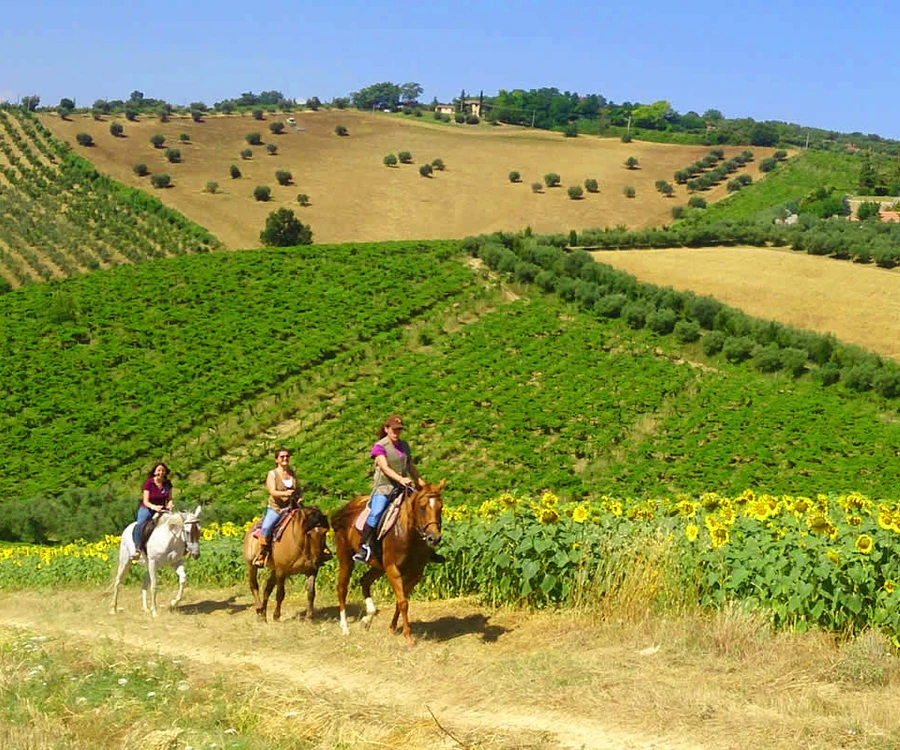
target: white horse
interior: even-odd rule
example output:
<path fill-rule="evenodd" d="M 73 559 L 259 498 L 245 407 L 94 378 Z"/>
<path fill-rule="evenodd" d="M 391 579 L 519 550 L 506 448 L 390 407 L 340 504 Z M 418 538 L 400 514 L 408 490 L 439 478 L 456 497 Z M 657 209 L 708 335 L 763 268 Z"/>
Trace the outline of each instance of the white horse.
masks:
<path fill-rule="evenodd" d="M 198 506 L 193 512 L 184 511 L 164 514 L 159 520 L 147 543 L 147 554 L 136 564 L 147 564 L 147 570 L 142 585 L 142 609 L 148 611 L 147 591 L 149 583 L 150 593 L 149 611 L 153 617 L 157 617 L 156 598 L 157 571 L 160 566 L 169 565 L 174 567 L 179 580 L 179 588 L 170 605 L 174 610 L 181 600 L 186 577 L 183 560 L 186 553 L 193 559 L 199 558 L 199 516 L 202 508 Z M 134 521 L 122 533 L 119 550 L 118 570 L 115 577 L 110 614 L 116 614 L 118 589 L 129 571 L 135 546 L 133 539 Z"/>

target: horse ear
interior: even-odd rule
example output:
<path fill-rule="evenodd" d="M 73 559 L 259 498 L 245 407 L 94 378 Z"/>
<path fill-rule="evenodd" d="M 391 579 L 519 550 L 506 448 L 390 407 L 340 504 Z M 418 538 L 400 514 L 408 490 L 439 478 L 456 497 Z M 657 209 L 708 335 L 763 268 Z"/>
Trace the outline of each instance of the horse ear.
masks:
<path fill-rule="evenodd" d="M 201 507 L 202 506 L 198 505 L 195 510 L 194 513 L 194 515 L 198 518 L 201 512 Z"/>
<path fill-rule="evenodd" d="M 447 482 L 446 478 L 442 479 L 438 486 L 438 489 L 441 490 L 445 487 Z"/>

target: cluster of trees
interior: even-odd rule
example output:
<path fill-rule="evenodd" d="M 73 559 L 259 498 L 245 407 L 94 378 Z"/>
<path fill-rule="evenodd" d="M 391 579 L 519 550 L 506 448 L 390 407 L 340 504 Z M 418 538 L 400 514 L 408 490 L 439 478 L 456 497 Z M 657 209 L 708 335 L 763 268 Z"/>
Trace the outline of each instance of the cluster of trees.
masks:
<path fill-rule="evenodd" d="M 388 109 L 392 111 L 398 108 L 403 104 L 408 106 L 417 105 L 419 96 L 424 92 L 424 88 L 416 82 L 410 82 L 402 84 L 396 84 L 389 82 L 377 83 L 350 94 L 350 102 L 359 109 Z"/>
<path fill-rule="evenodd" d="M 677 184 L 685 184 L 691 192 L 707 190 L 723 181 L 730 174 L 734 173 L 753 160 L 753 152 L 746 150 L 725 161 L 723 149 L 717 148 L 712 150 L 703 158 L 674 173 L 674 178 Z M 743 175 L 740 181 L 741 186 L 748 184 L 753 179 L 747 180 L 748 175 Z"/>
<path fill-rule="evenodd" d="M 893 152 L 879 152 L 871 150 L 867 150 L 861 153 L 859 191 L 860 195 L 887 196 L 895 196 L 900 195 L 900 149 Z"/>
<path fill-rule="evenodd" d="M 761 372 L 787 371 L 796 378 L 810 371 L 826 386 L 840 382 L 848 389 L 859 392 L 873 391 L 888 399 L 900 398 L 900 365 L 857 347 L 840 344 L 830 335 L 823 335 L 751 317 L 712 298 L 643 283 L 629 274 L 596 262 L 584 251 L 567 252 L 558 242 L 559 236 L 533 237 L 522 234 L 498 233 L 464 240 L 465 249 L 481 258 L 492 269 L 506 273 L 521 282 L 532 283 L 603 318 L 622 318 L 632 329 L 648 328 L 661 335 L 673 334 L 683 343 L 699 342 L 708 357 L 721 356 L 732 364 L 749 363 Z"/>

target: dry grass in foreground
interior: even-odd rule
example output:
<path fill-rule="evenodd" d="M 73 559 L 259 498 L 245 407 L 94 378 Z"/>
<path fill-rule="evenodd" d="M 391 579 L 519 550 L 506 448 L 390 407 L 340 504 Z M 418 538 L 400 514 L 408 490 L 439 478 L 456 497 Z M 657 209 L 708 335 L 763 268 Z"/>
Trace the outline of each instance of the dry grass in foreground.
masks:
<path fill-rule="evenodd" d="M 79 591 L 0 594 L 0 625 L 3 629 L 0 733 L 7 747 L 44 747 L 44 738 L 64 730 L 71 747 L 103 746 L 102 736 L 115 737 L 119 747 L 145 732 L 179 731 L 181 739 L 163 747 L 181 747 L 191 738 L 246 746 L 302 747 L 629 748 L 890 748 L 900 743 L 900 717 L 892 710 L 900 676 L 897 658 L 881 636 L 867 633 L 842 645 L 829 635 L 773 633 L 762 618 L 733 609 L 715 615 L 649 616 L 634 597 L 626 608 L 559 613 L 485 610 L 470 601 L 412 602 L 411 611 L 418 645 L 411 650 L 385 631 L 390 610 L 383 610 L 368 633 L 355 627 L 349 639 L 340 637 L 333 599 L 328 591 L 315 622 L 257 623 L 244 588 L 228 591 L 190 589 L 183 611 L 151 621 L 139 612 L 137 588 L 129 588 L 121 600 L 126 610 L 116 617 L 105 616 L 106 593 Z M 29 681 L 30 656 L 9 646 L 31 643 L 63 672 L 50 702 L 28 695 L 27 705 L 15 699 Z M 165 661 L 170 686 L 155 699 L 172 709 L 158 713 L 142 695 L 130 695 L 115 677 L 130 670 L 140 675 Z M 67 687 L 102 668 L 112 672 L 107 685 L 110 701 L 97 700 L 97 711 L 87 720 L 77 718 L 77 696 Z M 300 609 L 299 585 L 286 603 L 287 616 Z M 63 705 L 76 713 L 63 720 L 56 710 Z M 28 728 L 15 717 L 29 712 Z"/>
<path fill-rule="evenodd" d="M 592 253 L 596 260 L 632 274 L 643 281 L 712 296 L 751 315 L 822 333 L 832 333 L 841 341 L 855 344 L 900 361 L 900 273 L 867 265 L 859 265 L 827 258 L 795 253 L 789 250 L 752 247 L 723 247 L 719 248 L 680 248 L 652 250 L 606 251 Z"/>
<path fill-rule="evenodd" d="M 235 249 L 259 246 L 259 233 L 269 212 L 285 205 L 312 227 L 316 243 L 458 238 L 496 231 L 518 231 L 530 225 L 535 232 L 566 232 L 573 229 L 625 225 L 635 229 L 668 223 L 672 206 L 687 201 L 686 187 L 677 185 L 675 197 L 665 198 L 653 187 L 656 180 L 672 181 L 674 172 L 707 154 L 709 147 L 643 143 L 593 137 L 564 138 L 561 134 L 509 126 L 439 125 L 430 120 L 345 110 L 294 113 L 300 132 L 287 128 L 282 136 L 270 134 L 269 125 L 287 116 L 273 114 L 258 122 L 248 115 L 211 116 L 199 124 L 186 117 L 161 124 L 155 116 L 128 123 L 123 117 L 124 137 L 115 138 L 109 133 L 110 117 L 98 122 L 83 114 L 64 121 L 53 114 L 40 115 L 43 123 L 104 172 L 126 184 L 147 189 Z M 166 172 L 173 178 L 173 188 L 156 191 L 131 171 L 135 163 L 146 163 L 151 173 Z M 182 164 L 167 164 L 163 149 L 154 149 L 149 140 L 156 132 L 165 135 L 167 146 L 181 149 Z M 599 192 L 575 201 L 567 198 L 566 187 L 583 184 L 586 177 L 599 180 Z M 238 154 L 248 146 L 245 136 L 258 131 L 264 144 L 277 145 L 277 155 L 267 156 L 265 146 L 254 146 L 252 159 L 242 160 Z M 561 175 L 561 186 L 534 194 L 529 186 L 551 171 Z M 415 164 L 388 168 L 381 163 L 385 155 L 410 151 Z M 441 158 L 447 167 L 428 178 L 419 176 L 419 165 Z M 272 201 L 257 203 L 251 195 L 258 184 L 272 187 Z M 292 172 L 293 184 L 279 187 L 274 175 L 279 168 Z M 92 134 L 95 145 L 85 149 L 74 142 L 79 131 Z M 760 179 L 755 165 L 773 150 L 754 149 L 758 161 L 747 166 L 754 179 Z M 725 182 L 704 196 L 711 202 L 727 195 Z M 623 164 L 630 155 L 639 159 L 640 169 L 628 170 Z M 214 195 L 203 192 L 208 181 L 218 181 L 220 192 Z M 310 196 L 310 206 L 301 209 L 295 199 L 300 192 Z M 243 177 L 234 181 L 228 176 L 230 164 L 238 165 Z M 507 177 L 512 170 L 521 172 L 522 182 L 512 185 Z M 338 137 L 333 130 L 341 123 L 350 131 L 348 137 Z M 625 198 L 623 187 L 635 186 L 637 198 Z M 729 157 L 744 148 L 726 148 Z M 179 142 L 182 132 L 190 141 Z"/>

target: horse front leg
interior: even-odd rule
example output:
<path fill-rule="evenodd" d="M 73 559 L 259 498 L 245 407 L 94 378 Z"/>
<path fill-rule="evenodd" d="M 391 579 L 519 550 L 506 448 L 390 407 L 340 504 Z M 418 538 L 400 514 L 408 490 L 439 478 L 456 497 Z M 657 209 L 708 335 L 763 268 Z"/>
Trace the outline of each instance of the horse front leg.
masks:
<path fill-rule="evenodd" d="M 373 567 L 371 567 L 363 576 L 360 581 L 365 601 L 366 611 L 366 615 L 362 618 L 362 622 L 365 629 L 368 629 L 374 617 L 377 612 L 377 608 L 371 595 L 371 588 L 373 583 L 384 574 L 383 570 Z"/>
<path fill-rule="evenodd" d="M 307 608 L 304 616 L 306 620 L 310 621 L 313 619 L 314 611 L 314 605 L 316 593 L 316 573 L 307 574 L 306 586 L 307 600 Z"/>
<path fill-rule="evenodd" d="M 395 612 L 390 624 L 390 628 L 391 632 L 396 632 L 398 620 L 402 621 L 402 632 L 408 645 L 413 646 L 415 642 L 411 635 L 408 618 L 408 605 L 407 590 L 401 573 L 396 565 L 390 565 L 385 572 L 395 594 L 396 599 Z"/>
<path fill-rule="evenodd" d="M 186 580 L 186 573 L 183 561 L 179 561 L 178 565 L 176 566 L 175 571 L 179 581 L 179 586 L 175 598 L 170 603 L 170 609 L 176 609 L 182 598 L 184 587 Z"/>
<path fill-rule="evenodd" d="M 276 605 L 273 614 L 273 620 L 277 622 L 280 621 L 281 615 L 282 604 L 285 597 L 285 583 L 286 575 L 279 575 L 276 580 L 277 585 L 276 594 Z"/>
<path fill-rule="evenodd" d="M 147 570 L 142 583 L 142 611 L 150 613 L 153 617 L 157 616 L 156 605 L 156 565 L 148 558 Z M 149 591 L 149 604 L 148 601 L 148 589 Z"/>

